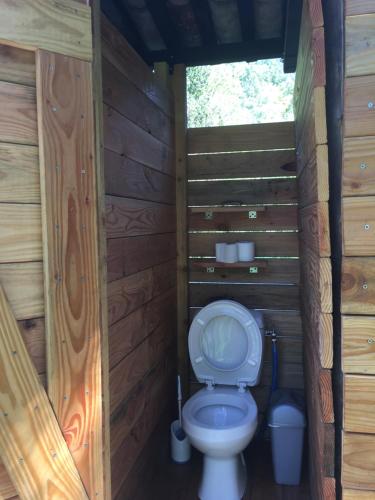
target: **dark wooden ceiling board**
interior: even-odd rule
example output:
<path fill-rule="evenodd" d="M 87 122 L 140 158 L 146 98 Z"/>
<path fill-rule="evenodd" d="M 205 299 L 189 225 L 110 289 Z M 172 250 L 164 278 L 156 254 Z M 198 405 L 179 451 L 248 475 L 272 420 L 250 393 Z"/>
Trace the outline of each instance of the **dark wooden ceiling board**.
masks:
<path fill-rule="evenodd" d="M 145 3 L 160 34 L 168 50 L 168 51 L 172 51 L 173 47 L 177 45 L 178 47 L 180 44 L 180 35 L 176 29 L 175 25 L 170 17 L 166 4 L 165 0 L 145 0 Z"/>
<path fill-rule="evenodd" d="M 295 72 L 296 68 L 299 40 L 299 36 L 301 23 L 302 5 L 302 0 L 287 0 L 284 42 L 284 73 L 290 73 Z"/>
<path fill-rule="evenodd" d="M 243 40 L 247 41 L 254 38 L 255 21 L 254 14 L 254 7 L 253 0 L 237 0 L 238 8 Z"/>
<path fill-rule="evenodd" d="M 217 38 L 209 7 L 207 0 L 190 0 L 190 3 L 193 9 L 199 28 L 202 39 L 204 44 L 209 46 L 217 44 Z"/>

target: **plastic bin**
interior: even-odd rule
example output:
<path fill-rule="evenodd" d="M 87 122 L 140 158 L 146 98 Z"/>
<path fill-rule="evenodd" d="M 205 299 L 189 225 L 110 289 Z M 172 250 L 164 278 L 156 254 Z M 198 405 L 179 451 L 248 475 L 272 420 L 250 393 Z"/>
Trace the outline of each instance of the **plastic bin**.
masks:
<path fill-rule="evenodd" d="M 294 391 L 276 390 L 272 396 L 268 419 L 268 423 L 271 433 L 272 453 L 274 474 L 275 480 L 278 484 L 289 485 L 298 485 L 300 481 L 303 450 L 304 434 L 306 423 L 303 397 Z"/>

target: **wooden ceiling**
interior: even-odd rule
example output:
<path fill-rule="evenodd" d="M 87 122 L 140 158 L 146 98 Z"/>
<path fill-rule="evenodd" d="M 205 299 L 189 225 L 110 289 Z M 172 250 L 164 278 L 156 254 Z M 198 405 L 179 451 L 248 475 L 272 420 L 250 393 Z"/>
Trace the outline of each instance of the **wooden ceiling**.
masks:
<path fill-rule="evenodd" d="M 102 0 L 102 10 L 109 19 L 122 33 L 128 41 L 147 63 L 152 64 L 156 62 L 166 61 L 172 66 L 178 63 L 183 63 L 189 66 L 245 61 L 252 62 L 260 59 L 283 58 L 285 72 L 294 72 L 296 64 L 302 0 Z"/>

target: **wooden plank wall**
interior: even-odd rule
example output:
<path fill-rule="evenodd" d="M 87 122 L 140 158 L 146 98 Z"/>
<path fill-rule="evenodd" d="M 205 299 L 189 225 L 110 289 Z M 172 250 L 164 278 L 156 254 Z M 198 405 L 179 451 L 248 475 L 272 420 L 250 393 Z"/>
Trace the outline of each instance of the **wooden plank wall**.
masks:
<path fill-rule="evenodd" d="M 341 300 L 342 328 L 343 409 L 342 466 L 341 479 L 344 499 L 365 498 L 375 498 L 375 422 L 374 418 L 375 398 L 375 340 L 374 335 L 375 313 L 374 271 L 375 265 L 375 220 L 374 216 L 375 200 L 375 103 L 374 89 L 375 83 L 375 6 L 373 2 L 346 0 L 345 25 L 344 137 L 343 142 L 342 199 L 342 222 L 343 246 Z"/>
<path fill-rule="evenodd" d="M 168 89 L 135 53 L 107 19 L 102 17 L 102 51 L 104 123 L 104 149 L 106 209 L 109 339 L 112 483 L 113 498 L 134 498 L 134 492 L 141 487 L 146 469 L 153 469 L 153 460 L 158 459 L 149 451 L 152 446 L 152 433 L 160 421 L 165 428 L 170 424 L 171 397 L 175 389 L 176 337 L 176 240 L 174 131 L 172 94 Z"/>
<path fill-rule="evenodd" d="M 303 389 L 302 340 L 299 294 L 299 261 L 297 217 L 297 193 L 294 139 L 294 123 L 282 123 L 188 129 L 189 283 L 190 321 L 199 309 L 214 300 L 221 298 L 231 298 L 250 308 L 263 310 L 267 328 L 274 328 L 279 334 L 280 363 L 279 380 L 281 387 Z M 215 242 L 234 242 L 241 240 L 250 240 L 256 243 L 256 256 L 266 261 L 266 267 L 257 274 L 250 275 L 247 269 L 224 269 L 208 274 L 205 269 L 195 267 L 195 263 L 215 256 Z M 214 213 L 212 220 L 206 220 L 203 214 L 190 209 L 197 207 L 214 207 L 229 202 L 250 205 L 257 204 L 262 211 L 258 211 L 256 219 L 249 219 L 248 212 Z M 261 413 L 265 408 L 269 391 L 271 372 L 271 340 L 266 338 L 265 361 L 260 385 L 252 390 Z M 194 393 L 199 387 L 191 370 L 191 389 Z"/>
<path fill-rule="evenodd" d="M 335 499 L 334 420 L 332 385 L 333 345 L 332 310 L 332 286 L 328 206 L 329 192 L 327 134 L 325 104 L 325 88 L 326 84 L 325 63 L 324 30 L 321 0 L 305 0 L 303 6 L 299 51 L 298 55 L 294 101 L 296 124 L 296 136 L 298 187 L 300 204 L 299 219 L 301 234 L 300 242 L 302 317 L 304 336 L 304 361 L 307 405 L 309 424 L 309 469 L 311 493 L 313 499 Z"/>

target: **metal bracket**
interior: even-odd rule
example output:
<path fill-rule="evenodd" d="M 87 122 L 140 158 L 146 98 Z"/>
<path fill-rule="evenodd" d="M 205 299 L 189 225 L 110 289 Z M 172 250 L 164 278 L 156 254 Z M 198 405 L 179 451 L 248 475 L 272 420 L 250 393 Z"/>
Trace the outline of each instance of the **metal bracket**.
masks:
<path fill-rule="evenodd" d="M 252 267 L 249 267 L 249 274 L 257 274 L 258 272 L 258 267 L 256 266 Z"/>
<path fill-rule="evenodd" d="M 215 267 L 213 266 L 208 267 L 206 269 L 207 273 L 214 273 L 215 271 Z"/>
<path fill-rule="evenodd" d="M 212 220 L 213 218 L 213 211 L 211 210 L 206 210 L 204 213 L 204 219 L 207 220 Z"/>
<path fill-rule="evenodd" d="M 251 219 L 256 219 L 257 217 L 257 211 L 252 211 L 254 210 L 248 212 L 248 218 Z"/>

